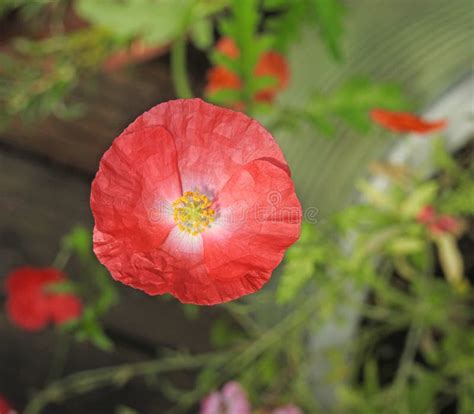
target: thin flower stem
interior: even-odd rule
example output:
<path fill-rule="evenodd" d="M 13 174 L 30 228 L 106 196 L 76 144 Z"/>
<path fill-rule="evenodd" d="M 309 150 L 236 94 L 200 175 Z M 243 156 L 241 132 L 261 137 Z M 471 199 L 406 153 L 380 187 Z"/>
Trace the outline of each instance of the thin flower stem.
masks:
<path fill-rule="evenodd" d="M 410 374 L 411 367 L 414 361 L 415 356 L 417 348 L 421 340 L 424 330 L 422 327 L 413 324 L 410 328 L 408 332 L 406 340 L 404 349 L 400 360 L 399 367 L 394 382 L 395 388 L 402 387 L 406 382 Z"/>
<path fill-rule="evenodd" d="M 52 263 L 52 267 L 57 269 L 60 270 L 64 270 L 71 257 L 72 254 L 69 248 L 61 247 Z"/>
<path fill-rule="evenodd" d="M 241 305 L 238 305 L 232 302 L 229 302 L 222 305 L 230 314 L 235 321 L 248 333 L 252 335 L 259 335 L 261 332 L 261 330 L 257 323 L 253 320 L 251 316 L 250 317 L 244 308 L 243 310 Z"/>
<path fill-rule="evenodd" d="M 57 331 L 56 338 L 56 348 L 54 352 L 53 357 L 51 362 L 49 374 L 46 383 L 47 384 L 61 377 L 67 357 L 71 345 L 70 338 L 65 333 L 61 331 Z"/>
<path fill-rule="evenodd" d="M 225 381 L 235 377 L 242 372 L 268 349 L 286 349 L 288 345 L 287 341 L 291 336 L 294 331 L 306 323 L 313 317 L 314 313 L 315 302 L 313 297 L 308 297 L 298 308 L 288 315 L 280 322 L 268 330 L 262 333 L 256 339 L 245 344 L 245 345 L 231 351 L 228 357 L 222 361 L 221 367 L 218 371 L 221 373 L 220 380 Z M 185 412 L 202 397 L 204 390 L 197 389 L 189 392 L 181 396 L 177 406 L 168 411 L 167 414 L 174 414 L 180 412 Z"/>
<path fill-rule="evenodd" d="M 184 34 L 176 39 L 171 50 L 171 70 L 175 91 L 179 98 L 192 98 L 193 94 L 189 82 L 187 72 L 186 45 L 186 36 Z"/>
<path fill-rule="evenodd" d="M 77 394 L 81 394 L 109 385 L 121 386 L 136 377 L 178 370 L 195 369 L 202 367 L 211 361 L 225 360 L 227 357 L 227 353 L 209 353 L 198 355 L 180 355 L 161 358 L 155 360 L 90 370 L 80 372 L 66 377 L 52 383 L 34 397 L 24 410 L 24 414 L 40 414 L 47 405 L 53 402 L 59 402 Z"/>
<path fill-rule="evenodd" d="M 219 371 L 226 372 L 222 376 L 223 380 L 233 377 L 244 369 L 270 347 L 278 343 L 280 347 L 286 347 L 284 339 L 289 337 L 292 332 L 306 322 L 313 316 L 314 300 L 310 297 L 296 310 L 288 315 L 279 323 L 264 333 L 255 340 L 248 343 L 237 350 L 233 349 L 218 353 L 210 353 L 198 355 L 175 355 L 150 361 L 84 371 L 68 376 L 52 383 L 34 397 L 25 409 L 23 414 L 40 414 L 48 404 L 62 401 L 74 395 L 81 394 L 109 385 L 122 386 L 132 379 L 137 377 L 179 370 L 191 369 L 197 369 L 212 363 Z M 181 409 L 190 407 L 202 397 L 204 390 L 199 389 L 192 392 L 180 401 L 179 408 Z"/>

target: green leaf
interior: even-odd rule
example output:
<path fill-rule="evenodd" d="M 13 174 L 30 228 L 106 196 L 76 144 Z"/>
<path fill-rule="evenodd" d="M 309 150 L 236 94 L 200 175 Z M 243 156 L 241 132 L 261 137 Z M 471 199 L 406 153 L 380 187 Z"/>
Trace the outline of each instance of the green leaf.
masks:
<path fill-rule="evenodd" d="M 328 136 L 333 135 L 340 120 L 344 121 L 351 127 L 360 132 L 364 133 L 368 132 L 372 124 L 369 115 L 370 110 L 376 107 L 381 107 L 392 109 L 400 109 L 406 106 L 406 102 L 401 93 L 399 88 L 390 84 L 380 84 L 374 83 L 361 79 L 354 79 L 344 84 L 339 88 L 325 95 L 318 93 L 313 93 L 302 111 L 295 110 L 295 115 L 310 123 L 324 134 Z"/>
<path fill-rule="evenodd" d="M 409 408 L 409 413 L 432 413 L 436 412 L 435 407 L 436 398 L 443 389 L 443 382 L 439 374 L 434 374 L 424 370 L 418 369 L 416 372 L 415 379 L 408 388 L 406 397 L 408 401 Z"/>
<path fill-rule="evenodd" d="M 182 307 L 183 312 L 188 319 L 191 320 L 195 320 L 199 317 L 200 311 L 200 307 L 196 305 L 188 304 L 183 304 Z"/>
<path fill-rule="evenodd" d="M 399 207 L 399 212 L 402 217 L 406 217 L 411 218 L 416 216 L 422 207 L 433 203 L 439 187 L 437 181 L 429 181 L 424 183 L 419 186 L 403 201 Z"/>
<path fill-rule="evenodd" d="M 170 42 L 182 33 L 194 1 L 190 0 L 123 0 L 119 1 L 113 0 L 78 0 L 75 4 L 76 10 L 80 16 L 92 23 L 108 30 L 117 36 L 131 39 L 138 37 L 151 44 L 161 45 Z"/>
<path fill-rule="evenodd" d="M 439 255 L 440 263 L 446 278 L 451 285 L 462 289 L 465 282 L 463 277 L 464 271 L 464 266 L 462 256 L 457 245 L 455 237 L 450 234 L 443 233 L 434 238 L 437 246 Z"/>
<path fill-rule="evenodd" d="M 115 414 L 139 414 L 139 412 L 134 409 L 131 408 L 126 406 L 120 406 L 116 409 Z"/>
<path fill-rule="evenodd" d="M 327 259 L 331 254 L 329 246 L 325 243 L 321 236 L 317 231 L 314 225 L 307 223 L 303 223 L 300 239 L 287 251 L 283 270 L 276 294 L 277 302 L 283 304 L 290 302 L 301 290 L 314 275 L 317 267 L 324 264 Z"/>
<path fill-rule="evenodd" d="M 276 77 L 268 76 L 262 76 L 260 77 L 256 77 L 254 82 L 254 86 L 256 90 L 259 90 L 274 86 L 278 83 L 278 81 Z"/>
<path fill-rule="evenodd" d="M 64 294 L 75 293 L 77 292 L 77 288 L 75 284 L 73 282 L 69 281 L 63 281 L 65 282 L 53 283 L 47 284 L 45 288 L 47 292 L 59 294 Z"/>
<path fill-rule="evenodd" d="M 212 51 L 210 55 L 210 58 L 214 65 L 219 66 L 224 66 L 232 72 L 236 73 L 237 74 L 239 70 L 238 62 L 237 60 L 232 58 L 217 51 Z"/>
<path fill-rule="evenodd" d="M 393 201 L 389 195 L 385 192 L 379 190 L 367 181 L 363 180 L 359 180 L 356 184 L 357 189 L 361 192 L 369 203 L 382 210 L 390 211 L 394 211 L 398 206 L 394 205 Z"/>
<path fill-rule="evenodd" d="M 108 338 L 96 317 L 94 311 L 90 308 L 88 308 L 84 311 L 83 316 L 75 330 L 75 336 L 78 341 L 89 341 L 99 348 L 105 351 L 111 351 L 114 349 L 114 345 L 112 341 Z"/>
<path fill-rule="evenodd" d="M 321 37 L 325 44 L 328 50 L 335 59 L 340 60 L 342 55 L 341 52 L 340 40 L 343 31 L 342 26 L 342 18 L 344 10 L 339 0 L 311 0 L 311 3 L 315 12 L 317 23 L 319 27 Z"/>
<path fill-rule="evenodd" d="M 260 17 L 259 1 L 255 0 L 231 0 L 231 12 L 230 16 L 220 21 L 219 29 L 222 36 L 230 37 L 235 43 L 239 51 L 239 56 L 233 59 L 227 58 L 214 53 L 213 60 L 215 64 L 221 64 L 236 74 L 240 80 L 242 86 L 235 92 L 238 96 L 227 104 L 238 102 L 244 104 L 246 110 L 251 112 L 254 104 L 254 98 L 259 86 L 259 81 L 254 74 L 254 70 L 259 58 L 264 51 L 270 48 L 273 42 L 272 37 L 268 35 L 261 35 L 257 34 Z M 213 97 L 214 101 L 226 103 L 224 100 L 219 100 Z"/>
<path fill-rule="evenodd" d="M 218 103 L 225 105 L 228 105 L 239 101 L 240 99 L 240 95 L 239 91 L 232 89 L 223 89 L 208 95 L 208 99 L 213 102 Z"/>
<path fill-rule="evenodd" d="M 388 252 L 394 255 L 398 255 L 400 256 L 413 254 L 417 253 L 421 251 L 425 248 L 426 244 L 425 240 L 420 238 L 410 237 L 397 237 L 390 241 L 387 247 Z"/>
<path fill-rule="evenodd" d="M 457 215 L 474 215 L 474 177 L 468 176 L 461 179 L 459 186 L 453 189 L 443 196 L 440 206 L 441 211 L 448 214 Z"/>
<path fill-rule="evenodd" d="M 190 31 L 190 35 L 192 40 L 196 47 L 202 50 L 207 50 L 212 46 L 213 40 L 213 27 L 212 22 L 208 19 L 198 19 L 192 24 Z"/>
<path fill-rule="evenodd" d="M 290 45 L 299 37 L 301 30 L 306 22 L 311 18 L 308 12 L 308 2 L 303 0 L 296 0 L 289 2 L 285 0 L 281 1 L 268 1 L 264 5 L 265 10 L 273 12 L 272 15 L 265 20 L 265 27 L 266 31 L 272 34 L 273 38 L 272 48 L 276 50 L 286 51 Z"/>
<path fill-rule="evenodd" d="M 212 345 L 218 348 L 224 348 L 235 343 L 237 341 L 242 338 L 242 333 L 233 326 L 225 319 L 221 318 L 214 322 L 210 334 L 210 341 Z"/>
<path fill-rule="evenodd" d="M 72 229 L 70 233 L 63 237 L 62 242 L 66 247 L 70 249 L 77 254 L 83 259 L 89 258 L 92 253 L 92 236 L 91 231 L 81 226 L 77 226 Z"/>

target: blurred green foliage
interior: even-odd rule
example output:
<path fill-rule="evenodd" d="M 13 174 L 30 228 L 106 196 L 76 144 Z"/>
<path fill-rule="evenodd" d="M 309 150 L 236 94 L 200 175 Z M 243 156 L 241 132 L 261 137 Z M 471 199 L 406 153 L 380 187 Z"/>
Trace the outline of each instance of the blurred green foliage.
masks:
<path fill-rule="evenodd" d="M 275 84 L 276 80 L 269 76 L 254 76 L 254 70 L 261 55 L 270 49 L 285 52 L 305 26 L 317 26 L 329 53 L 339 61 L 342 56 L 342 23 L 344 9 L 340 0 L 215 0 L 142 0 L 106 1 L 78 0 L 71 3 L 75 13 L 87 22 L 88 28 L 68 32 L 65 18 L 68 5 L 64 0 L 37 0 L 30 2 L 11 0 L 3 4 L 0 15 L 16 9 L 27 19 L 33 16 L 56 22 L 48 25 L 50 32 L 41 40 L 32 40 L 28 37 L 16 37 L 10 40 L 6 52 L 0 53 L 0 59 L 3 69 L 0 73 L 0 104 L 2 108 L 0 126 L 6 127 L 11 120 L 18 116 L 31 121 L 53 114 L 60 117 L 79 117 L 84 109 L 80 104 L 70 105 L 68 97 L 82 80 L 101 70 L 106 59 L 118 51 L 127 49 L 132 42 L 141 41 L 151 47 L 173 43 L 171 67 L 177 95 L 188 98 L 192 92 L 187 80 L 186 65 L 185 36 L 189 36 L 194 45 L 208 54 L 212 64 L 224 66 L 239 76 L 242 86 L 239 90 L 222 90 L 208 97 L 218 104 L 233 106 L 236 102 L 242 103 L 248 113 L 269 112 L 269 105 L 254 102 L 255 92 Z M 309 122 L 326 135 L 334 135 L 334 122 L 341 118 L 350 126 L 364 133 L 368 128 L 367 109 L 376 103 L 393 109 L 404 105 L 396 88 L 386 85 L 379 85 L 366 81 L 352 81 L 330 95 L 314 93 L 303 109 L 287 108 L 278 109 L 278 127 L 292 127 Z M 238 58 L 232 59 L 212 50 L 214 26 L 216 22 L 221 34 L 234 40 L 240 52 Z"/>
<path fill-rule="evenodd" d="M 408 108 L 409 104 L 401 92 L 400 88 L 392 84 L 378 83 L 364 79 L 352 79 L 337 89 L 327 93 L 313 92 L 307 101 L 299 107 L 282 107 L 271 127 L 273 129 L 296 129 L 308 124 L 326 137 L 334 137 L 342 121 L 348 126 L 361 133 L 367 133 L 372 125 L 369 115 L 371 108 L 382 108 L 394 110 Z"/>
<path fill-rule="evenodd" d="M 102 350 L 109 351 L 113 349 L 113 343 L 107 336 L 102 328 L 101 319 L 109 310 L 113 306 L 117 304 L 119 300 L 118 292 L 114 283 L 105 269 L 98 262 L 92 250 L 92 240 L 90 231 L 82 227 L 75 227 L 62 239 L 62 251 L 69 255 L 75 255 L 80 260 L 82 272 L 81 278 L 74 285 L 74 291 L 82 298 L 84 308 L 80 318 L 70 322 L 61 326 L 61 329 L 72 334 L 77 341 L 82 342 L 87 340 Z"/>
<path fill-rule="evenodd" d="M 25 120 L 31 121 L 52 114 L 62 117 L 78 116 L 81 111 L 81 105 L 67 105 L 65 99 L 77 85 L 79 80 L 85 73 L 93 71 L 103 62 L 106 57 L 117 45 L 116 41 L 105 31 L 91 28 L 75 32 L 69 35 L 59 35 L 42 40 L 33 40 L 22 38 L 15 40 L 11 45 L 11 53 L 0 53 L 0 105 L 2 109 L 0 116 L 0 127 L 5 126 L 16 116 L 20 116 Z"/>

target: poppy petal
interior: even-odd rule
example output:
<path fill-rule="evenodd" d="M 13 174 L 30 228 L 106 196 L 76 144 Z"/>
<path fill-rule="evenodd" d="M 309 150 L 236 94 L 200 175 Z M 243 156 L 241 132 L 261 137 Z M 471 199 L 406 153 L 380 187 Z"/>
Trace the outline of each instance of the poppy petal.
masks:
<path fill-rule="evenodd" d="M 285 89 L 288 85 L 290 74 L 289 67 L 285 58 L 277 52 L 269 51 L 262 55 L 255 69 L 255 75 L 258 77 L 269 76 L 275 79 L 275 84 L 261 90 L 256 93 L 255 98 L 257 101 L 271 103 L 274 99 L 277 93 Z"/>
<path fill-rule="evenodd" d="M 441 130 L 445 128 L 447 124 L 446 120 L 427 121 L 410 113 L 404 112 L 397 112 L 380 109 L 375 109 L 371 111 L 371 116 L 374 122 L 390 130 L 397 132 L 411 132 L 425 134 Z"/>
<path fill-rule="evenodd" d="M 182 178 L 183 191 L 193 190 L 197 187 L 204 191 L 208 187 L 216 191 L 224 185 L 232 175 L 236 171 L 243 165 L 255 159 L 273 159 L 276 164 L 290 174 L 285 158 L 273 137 L 258 122 L 239 112 L 209 104 L 199 99 L 188 99 L 171 101 L 156 106 L 141 116 L 126 129 L 126 133 L 139 130 L 145 127 L 155 125 L 165 125 L 175 140 L 178 157 L 179 170 Z"/>
<path fill-rule="evenodd" d="M 108 267 L 114 277 L 121 279 L 120 271 L 125 262 L 132 263 L 146 261 L 146 257 L 136 257 L 142 252 L 148 252 L 160 246 L 167 237 L 174 225 L 171 214 L 171 202 L 182 194 L 181 183 L 177 163 L 177 155 L 173 138 L 167 130 L 160 126 L 152 126 L 132 132 L 127 132 L 118 137 L 103 157 L 97 174 L 92 185 L 91 202 L 95 220 L 94 237 L 94 251 L 101 262 Z"/>
<path fill-rule="evenodd" d="M 302 215 L 301 206 L 295 194 L 293 182 L 283 171 L 271 163 L 259 160 L 246 165 L 230 179 L 217 198 L 217 210 L 220 204 L 228 207 L 223 209 L 213 228 L 203 234 L 205 263 L 213 288 L 214 300 L 225 301 L 256 291 L 266 283 L 275 267 L 281 262 L 285 249 L 296 241 L 299 237 Z"/>
<path fill-rule="evenodd" d="M 210 69 L 207 73 L 207 84 L 205 90 L 205 95 L 210 95 L 219 91 L 227 89 L 234 90 L 239 90 L 241 87 L 241 82 L 238 76 L 234 73 L 225 67 L 221 66 L 217 66 Z"/>

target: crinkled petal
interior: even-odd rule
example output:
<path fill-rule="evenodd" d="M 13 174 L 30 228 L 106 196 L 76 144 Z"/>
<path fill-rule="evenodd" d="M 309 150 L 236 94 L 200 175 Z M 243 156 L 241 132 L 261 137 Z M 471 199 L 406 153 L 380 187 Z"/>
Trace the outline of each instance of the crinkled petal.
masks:
<path fill-rule="evenodd" d="M 269 132 L 264 129 L 258 122 L 241 113 L 209 104 L 199 99 L 185 99 L 172 101 L 160 104 L 145 113 L 127 128 L 125 133 L 137 132 L 146 127 L 164 124 L 174 138 L 178 155 L 179 170 L 181 175 L 183 191 L 199 189 L 212 197 L 218 192 L 234 173 L 242 166 L 256 159 L 266 159 L 278 166 L 290 174 L 287 163 L 278 145 Z"/>
<path fill-rule="evenodd" d="M 111 147 L 102 158 L 98 172 L 92 185 L 91 205 L 95 221 L 94 236 L 94 250 L 98 258 L 109 270 L 114 278 L 128 284 L 137 278 L 143 278 L 145 285 L 156 286 L 161 292 L 163 283 L 157 275 L 153 252 L 165 241 L 175 224 L 172 218 L 171 203 L 182 194 L 181 181 L 178 169 L 176 149 L 173 138 L 167 130 L 160 126 L 148 126 L 138 130 L 125 132 L 115 140 Z M 133 286 L 141 288 L 141 282 L 137 281 Z M 150 269 L 153 277 L 149 277 Z"/>
<path fill-rule="evenodd" d="M 216 202 L 218 217 L 215 226 L 203 234 L 205 264 L 208 274 L 209 285 L 206 289 L 209 303 L 223 302 L 257 291 L 267 282 L 276 266 L 281 262 L 286 249 L 299 238 L 302 215 L 301 206 L 296 196 L 293 183 L 285 172 L 271 163 L 264 161 L 255 161 L 248 164 L 232 177 L 218 195 Z"/>

